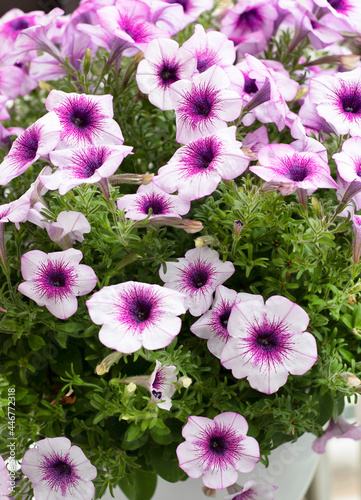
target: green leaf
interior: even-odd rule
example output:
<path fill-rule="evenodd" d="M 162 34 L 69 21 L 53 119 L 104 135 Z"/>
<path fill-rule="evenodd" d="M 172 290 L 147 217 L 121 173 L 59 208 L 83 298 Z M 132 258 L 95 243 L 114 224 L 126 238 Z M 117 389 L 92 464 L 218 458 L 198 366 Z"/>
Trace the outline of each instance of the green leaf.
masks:
<path fill-rule="evenodd" d="M 36 351 L 40 349 L 44 346 L 46 345 L 46 343 L 43 338 L 43 337 L 36 335 L 30 335 L 28 338 L 28 343 L 31 350 Z"/>
<path fill-rule="evenodd" d="M 130 477 L 128 476 L 124 478 L 118 483 L 120 487 L 129 500 L 149 500 L 153 497 L 157 484 L 157 475 L 156 473 L 141 471 L 143 470 L 136 470 Z"/>
<path fill-rule="evenodd" d="M 148 451 L 149 451 L 150 459 L 151 463 L 157 474 L 165 480 L 174 483 L 186 479 L 187 475 L 179 466 L 178 460 L 176 459 L 176 455 L 174 451 L 174 459 L 169 456 L 169 447 L 150 447 Z"/>
<path fill-rule="evenodd" d="M 165 445 L 170 444 L 172 441 L 172 436 L 169 428 L 165 427 L 164 429 L 160 429 L 159 427 L 153 427 L 150 431 L 151 436 L 153 440 L 157 443 Z"/>

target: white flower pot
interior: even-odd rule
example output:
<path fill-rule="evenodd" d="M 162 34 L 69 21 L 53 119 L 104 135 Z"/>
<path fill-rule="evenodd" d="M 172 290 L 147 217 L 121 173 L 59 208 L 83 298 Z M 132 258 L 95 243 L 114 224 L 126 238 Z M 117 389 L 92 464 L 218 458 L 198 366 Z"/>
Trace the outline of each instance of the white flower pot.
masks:
<path fill-rule="evenodd" d="M 265 468 L 262 464 L 256 464 L 254 471 L 248 474 L 239 474 L 238 484 L 243 485 L 249 478 L 256 478 L 265 480 L 278 487 L 275 493 L 275 500 L 302 500 L 313 478 L 321 456 L 313 452 L 311 447 L 315 437 L 313 434 L 305 434 L 294 443 L 285 443 L 272 452 L 269 458 L 269 467 Z M 173 500 L 206 500 L 207 498 L 202 491 L 203 483 L 201 479 L 189 479 L 183 482 L 170 483 L 158 478 L 158 485 L 153 500 L 164 500 L 170 498 Z M 125 496 L 119 488 L 114 490 L 115 500 L 127 500 Z M 227 493 L 226 491 L 217 491 L 217 499 L 222 500 Z M 102 500 L 112 500 L 110 493 L 107 493 Z"/>

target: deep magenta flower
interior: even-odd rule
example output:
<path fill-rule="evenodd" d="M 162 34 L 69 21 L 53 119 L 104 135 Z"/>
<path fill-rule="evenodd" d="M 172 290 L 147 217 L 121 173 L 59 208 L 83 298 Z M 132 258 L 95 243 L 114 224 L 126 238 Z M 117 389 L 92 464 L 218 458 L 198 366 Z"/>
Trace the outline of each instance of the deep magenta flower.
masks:
<path fill-rule="evenodd" d="M 221 284 L 225 281 L 234 273 L 235 269 L 233 263 L 220 261 L 218 252 L 207 247 L 201 247 L 187 251 L 184 258 L 178 259 L 178 262 L 166 262 L 167 269 L 165 273 L 161 267 L 159 273 L 161 278 L 165 283 L 165 287 L 177 290 L 186 295 L 186 306 L 193 316 L 200 316 L 208 310 L 212 302 L 212 297 L 217 285 Z"/>
<path fill-rule="evenodd" d="M 45 438 L 35 443 L 36 447 L 32 448 L 27 451 L 22 459 L 21 467 L 23 472 L 29 479 L 31 483 L 37 500 L 90 500 L 93 498 L 95 489 L 92 481 L 97 476 L 97 469 L 92 465 L 83 452 L 78 446 L 71 446 L 70 440 L 64 437 L 57 437 L 53 438 Z"/>
<path fill-rule="evenodd" d="M 56 252 L 47 254 L 41 251 L 35 250 L 26 253 L 22 256 L 21 263 L 21 268 L 22 276 L 26 281 L 19 285 L 18 290 L 25 295 L 33 300 L 40 306 L 44 306 L 56 317 L 60 319 L 66 319 L 73 315 L 76 311 L 78 306 L 76 297 L 87 294 L 93 290 L 97 282 L 97 278 L 92 268 L 88 266 L 78 264 L 83 256 L 81 251 L 72 248 L 61 252 Z"/>
<path fill-rule="evenodd" d="M 170 88 L 171 98 L 176 115 L 177 134 L 176 137 L 177 142 L 185 144 L 200 137 L 214 132 L 219 129 L 227 127 L 227 122 L 232 121 L 239 117 L 242 106 L 242 99 L 236 92 L 228 89 L 230 82 L 224 71 L 219 67 L 215 65 L 204 72 L 194 77 L 192 81 L 183 80 L 173 83 Z"/>
<path fill-rule="evenodd" d="M 0 456 L 0 500 L 9 500 L 8 495 L 11 490 L 10 482 L 11 480 L 10 475 L 5 463 L 4 459 Z"/>
<path fill-rule="evenodd" d="M 113 98 L 111 95 L 89 95 L 74 93 L 67 93 L 57 90 L 52 90 L 49 94 L 46 101 L 46 109 L 49 111 L 54 111 L 60 120 L 61 130 L 59 149 L 89 145 L 110 144 L 121 145 L 124 141 L 119 125 L 113 119 L 113 108 L 112 104 Z"/>
<path fill-rule="evenodd" d="M 53 151 L 50 155 L 50 160 L 57 168 L 52 175 L 44 175 L 39 178 L 47 189 L 53 190 L 58 189 L 60 194 L 63 195 L 73 188 L 84 183 L 91 184 L 98 182 L 114 174 L 125 157 L 130 154 L 133 148 L 128 146 L 120 145 L 99 145 L 95 146 L 87 145 L 83 147 L 70 148 Z"/>
<path fill-rule="evenodd" d="M 238 293 L 235 291 L 227 288 L 222 285 L 218 285 L 216 289 L 215 298 L 212 304 L 212 309 L 208 311 L 190 327 L 191 331 L 200 338 L 208 339 L 207 346 L 210 352 L 219 359 L 229 337 L 228 328 L 228 322 L 233 305 L 239 302 L 254 299 L 254 294 Z"/>
<path fill-rule="evenodd" d="M 324 75 L 312 78 L 310 82 L 309 93 L 311 102 L 316 105 L 317 113 L 329 123 L 337 133 L 341 135 L 349 133 L 352 136 L 361 136 L 361 67 L 354 70 L 335 74 L 336 75 Z"/>
<path fill-rule="evenodd" d="M 259 446 L 255 439 L 247 436 L 248 425 L 244 417 L 237 413 L 231 412 L 226 412 L 218 415 L 212 420 L 206 417 L 190 416 L 187 423 L 182 430 L 182 434 L 186 441 L 180 444 L 176 450 L 180 466 L 191 478 L 198 478 L 202 476 L 203 483 L 208 487 L 214 489 L 223 489 L 235 483 L 238 477 L 238 472 L 248 473 L 253 470 L 260 457 Z"/>
<path fill-rule="evenodd" d="M 308 325 L 309 319 L 307 314 L 301 307 L 282 296 L 274 296 L 268 299 L 264 305 L 262 296 L 256 296 L 255 300 L 250 300 L 235 304 L 228 321 L 228 331 L 230 336 L 221 356 L 221 362 L 226 368 L 231 369 L 234 377 L 239 379 L 247 377 L 251 387 L 263 393 L 270 394 L 275 392 L 286 383 L 289 373 L 296 375 L 302 375 L 308 371 L 317 360 L 317 347 L 315 338 L 309 333 L 305 331 Z"/>
<path fill-rule="evenodd" d="M 132 353 L 138 351 L 143 345 L 146 349 L 153 350 L 163 348 L 170 344 L 181 329 L 181 320 L 178 316 L 186 312 L 185 301 L 185 296 L 178 292 L 155 285 L 131 281 L 104 287 L 93 295 L 86 303 L 92 321 L 96 324 L 103 325 L 99 333 L 99 339 L 105 346 L 123 353 Z"/>
<path fill-rule="evenodd" d="M 285 144 L 272 144 L 263 147 L 258 154 L 258 158 L 260 165 L 250 167 L 250 170 L 263 179 L 267 181 L 272 181 L 281 182 L 287 184 L 294 184 L 294 191 L 299 188 L 307 190 L 309 195 L 319 188 L 338 188 L 337 183 L 332 179 L 328 164 L 316 153 L 306 151 L 302 152 L 296 151 L 291 145 Z"/>
<path fill-rule="evenodd" d="M 144 54 L 144 59 L 139 63 L 136 76 L 136 81 L 141 92 L 149 95 L 150 102 L 162 110 L 169 110 L 173 108 L 170 96 L 170 85 L 179 80 L 184 79 L 190 79 L 194 72 L 196 67 L 196 61 L 192 54 L 180 47 L 177 42 L 173 40 L 159 38 L 150 42 Z"/>
<path fill-rule="evenodd" d="M 29 168 L 35 161 L 41 157 L 46 157 L 58 144 L 60 137 L 60 125 L 58 117 L 53 112 L 43 116 L 16 138 L 8 154 L 0 165 L 0 185 L 7 185 L 13 179 L 19 176 Z"/>
<path fill-rule="evenodd" d="M 135 220 L 141 220 L 147 218 L 150 208 L 152 212 L 151 218 L 162 217 L 179 217 L 189 212 L 190 208 L 190 202 L 182 199 L 178 196 L 169 194 L 159 188 L 153 183 L 146 185 L 141 185 L 138 189 L 136 194 L 132 195 L 125 195 L 117 200 L 117 205 L 120 210 L 124 210 L 126 213 L 125 217 Z"/>
<path fill-rule="evenodd" d="M 354 440 L 361 440 L 361 425 L 357 425 L 356 423 L 351 424 L 344 420 L 342 416 L 339 416 L 336 423 L 332 417 L 327 428 L 322 436 L 316 439 L 313 443 L 312 448 L 314 452 L 321 454 L 325 453 L 326 449 L 326 445 L 329 440 L 334 437 L 337 438 L 350 438 Z"/>
<path fill-rule="evenodd" d="M 159 169 L 158 174 L 154 179 L 154 183 L 169 193 L 177 191 L 180 197 L 185 200 L 194 200 L 210 194 L 216 189 L 222 179 L 230 180 L 239 176 L 247 169 L 250 158 L 244 154 L 240 148 L 242 144 L 236 140 L 236 127 L 229 127 L 220 130 L 211 135 L 207 135 L 189 143 L 177 150 L 167 164 Z"/>

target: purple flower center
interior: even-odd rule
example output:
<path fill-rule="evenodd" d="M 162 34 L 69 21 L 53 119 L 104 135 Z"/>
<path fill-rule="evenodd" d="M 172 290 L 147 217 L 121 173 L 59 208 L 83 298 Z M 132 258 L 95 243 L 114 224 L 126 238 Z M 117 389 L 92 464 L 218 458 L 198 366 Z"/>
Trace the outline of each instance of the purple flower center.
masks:
<path fill-rule="evenodd" d="M 14 31 L 19 31 L 28 28 L 30 25 L 29 21 L 27 19 L 21 18 L 16 18 L 18 19 L 14 19 L 11 23 L 11 29 Z"/>
<path fill-rule="evenodd" d="M 229 317 L 230 317 L 231 309 L 226 309 L 219 317 L 219 322 L 224 329 L 227 329 Z"/>
<path fill-rule="evenodd" d="M 67 463 L 61 460 L 58 460 L 51 465 L 50 468 L 55 475 L 60 479 L 68 478 L 71 476 L 72 472 L 72 467 Z"/>
<path fill-rule="evenodd" d="M 206 51 L 201 54 L 197 55 L 197 69 L 199 73 L 203 73 L 205 71 L 210 67 L 215 64 L 216 64 L 217 60 L 216 54 L 212 51 Z"/>
<path fill-rule="evenodd" d="M 166 63 L 166 62 L 160 67 L 159 76 L 161 78 L 162 82 L 165 86 L 168 86 L 175 82 L 179 80 L 179 78 L 177 72 L 178 68 L 176 64 Z"/>
<path fill-rule="evenodd" d="M 123 15 L 119 22 L 119 28 L 129 35 L 135 42 L 139 42 L 146 41 L 149 36 L 149 33 L 147 28 L 147 24 L 145 21 L 137 22 Z"/>
<path fill-rule="evenodd" d="M 66 286 L 66 277 L 65 273 L 60 270 L 55 269 L 51 269 L 48 273 L 46 277 L 46 281 L 47 285 L 58 288 L 61 288 Z"/>
<path fill-rule="evenodd" d="M 252 31 L 256 31 L 261 28 L 262 24 L 261 19 L 260 21 L 259 15 L 256 9 L 252 9 L 250 10 L 242 13 L 239 17 L 238 25 L 240 26 L 244 24 L 247 24 Z"/>
<path fill-rule="evenodd" d="M 265 330 L 264 330 L 258 333 L 256 340 L 257 345 L 261 347 L 264 351 L 271 352 L 277 349 L 280 343 L 277 335 L 275 331 L 273 329 L 269 331 Z"/>
<path fill-rule="evenodd" d="M 184 12 L 188 11 L 187 10 L 188 4 L 188 0 L 167 0 L 168 3 L 171 4 L 177 3 L 183 6 Z"/>
<path fill-rule="evenodd" d="M 144 201 L 142 205 L 142 211 L 146 214 L 148 214 L 150 208 L 151 210 L 152 208 L 152 215 L 160 215 L 165 212 L 168 207 L 167 204 L 165 204 L 163 199 L 159 196 L 155 194 L 151 196 L 147 197 Z"/>
<path fill-rule="evenodd" d="M 192 103 L 191 104 L 191 109 L 194 114 L 198 116 L 206 117 L 210 114 L 212 107 L 212 101 L 209 96 L 205 95 L 194 96 Z"/>
<path fill-rule="evenodd" d="M 217 436 L 215 436 L 210 439 L 209 445 L 211 453 L 217 455 L 224 456 L 229 448 L 229 444 L 227 440 L 223 437 Z"/>
<path fill-rule="evenodd" d="M 258 88 L 256 84 L 256 79 L 249 78 L 248 76 L 245 76 L 244 91 L 245 92 L 250 95 L 253 95 L 257 93 L 258 92 Z"/>
<path fill-rule="evenodd" d="M 301 182 L 308 176 L 309 172 L 309 170 L 306 165 L 301 164 L 299 163 L 295 163 L 289 167 L 289 171 L 286 175 L 289 179 L 295 182 Z"/>
<path fill-rule="evenodd" d="M 190 282 L 193 287 L 198 289 L 201 288 L 207 283 L 208 279 L 208 272 L 204 269 L 196 269 L 198 268 L 191 270 L 190 279 L 189 277 Z"/>
<path fill-rule="evenodd" d="M 99 157 L 97 158 L 91 158 L 86 164 L 83 171 L 84 177 L 88 178 L 92 176 L 95 172 L 97 169 L 101 167 L 103 163 L 103 159 Z"/>
<path fill-rule="evenodd" d="M 343 0 L 327 0 L 331 7 L 332 7 L 336 10 L 341 10 L 343 6 Z"/>
<path fill-rule="evenodd" d="M 152 309 L 152 305 L 147 299 L 143 298 L 139 298 L 134 301 L 134 302 L 130 304 L 130 311 L 131 315 L 133 318 L 137 323 L 141 323 L 147 320 L 149 317 L 151 313 Z"/>
<path fill-rule="evenodd" d="M 69 116 L 69 121 L 81 130 L 83 130 L 87 128 L 91 123 L 92 122 L 91 115 L 88 108 L 78 105 L 76 108 L 75 106 Z"/>
<path fill-rule="evenodd" d="M 358 93 L 354 92 L 355 93 L 347 94 L 343 95 L 341 98 L 342 107 L 345 112 L 349 113 L 358 114 L 361 108 L 361 97 Z"/>
<path fill-rule="evenodd" d="M 160 391 L 152 390 L 152 393 L 155 398 L 160 399 L 162 398 L 162 392 Z"/>
<path fill-rule="evenodd" d="M 36 155 L 38 149 L 39 143 L 39 131 L 34 127 L 23 133 L 16 141 L 16 154 L 19 155 L 17 160 L 27 162 L 34 159 Z"/>

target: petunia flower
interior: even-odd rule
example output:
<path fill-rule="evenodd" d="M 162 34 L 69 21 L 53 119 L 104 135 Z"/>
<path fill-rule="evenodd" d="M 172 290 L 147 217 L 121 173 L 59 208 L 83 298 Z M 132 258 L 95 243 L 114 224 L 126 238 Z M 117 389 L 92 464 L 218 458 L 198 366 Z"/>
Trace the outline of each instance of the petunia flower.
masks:
<path fill-rule="evenodd" d="M 300 189 L 307 190 L 309 195 L 319 188 L 338 188 L 337 183 L 332 179 L 329 166 L 317 153 L 309 152 L 297 152 L 291 145 L 285 144 L 272 144 L 263 147 L 258 154 L 258 158 L 260 165 L 250 167 L 250 170 L 263 179 L 267 181 L 272 181 L 281 182 L 287 184 L 293 184 L 295 189 Z"/>
<path fill-rule="evenodd" d="M 166 165 L 160 168 L 153 182 L 162 189 L 171 193 L 177 190 L 180 197 L 185 200 L 194 200 L 210 194 L 216 189 L 222 179 L 230 180 L 239 176 L 247 169 L 250 159 L 240 148 L 242 144 L 236 140 L 236 127 L 229 127 L 190 142 L 176 151 Z"/>
<path fill-rule="evenodd" d="M 208 311 L 190 327 L 191 331 L 200 338 L 208 339 L 207 346 L 210 352 L 219 359 L 229 337 L 227 325 L 233 305 L 241 301 L 251 300 L 255 298 L 254 294 L 240 293 L 227 288 L 222 285 L 218 285 L 216 289 L 215 298 L 212 304 L 212 309 Z"/>
<path fill-rule="evenodd" d="M 93 146 L 89 144 L 83 147 L 62 149 L 54 151 L 50 154 L 50 160 L 57 168 L 53 174 L 41 176 L 40 180 L 47 189 L 53 190 L 58 189 L 60 194 L 63 195 L 76 186 L 83 184 L 91 184 L 99 182 L 114 174 L 125 157 L 130 154 L 133 148 L 129 146 L 119 145 L 101 145 Z"/>
<path fill-rule="evenodd" d="M 189 312 L 194 316 L 200 316 L 208 310 L 212 302 L 212 297 L 217 285 L 221 284 L 225 281 L 234 273 L 235 269 L 233 263 L 220 261 L 218 252 L 207 247 L 201 247 L 187 251 L 184 258 L 178 259 L 178 262 L 166 262 L 166 273 L 161 266 L 159 273 L 161 278 L 165 283 L 165 287 L 177 290 L 186 295 L 186 307 L 189 307 Z"/>
<path fill-rule="evenodd" d="M 0 165 L 0 185 L 7 185 L 10 181 L 24 173 L 35 161 L 41 157 L 47 156 L 58 144 L 60 137 L 60 125 L 59 120 L 56 114 L 52 112 L 44 116 L 37 121 L 16 138 L 8 154 Z"/>
<path fill-rule="evenodd" d="M 162 0 L 141 0 L 149 6 L 148 22 L 149 21 L 154 24 L 158 27 L 168 32 L 172 35 L 174 35 L 182 30 L 184 16 L 184 12 L 183 8 L 181 4 L 177 2 L 173 3 L 167 3 Z"/>
<path fill-rule="evenodd" d="M 194 77 L 192 81 L 183 80 L 173 83 L 170 88 L 171 98 L 176 115 L 176 119 L 177 133 L 176 138 L 177 142 L 185 144 L 202 136 L 212 133 L 219 129 L 227 127 L 227 122 L 232 121 L 239 117 L 242 106 L 242 99 L 236 92 L 228 89 L 230 82 L 224 71 L 219 67 L 215 65 L 204 72 Z"/>
<path fill-rule="evenodd" d="M 190 79 L 194 72 L 196 67 L 196 61 L 193 55 L 179 46 L 177 42 L 173 40 L 159 38 L 150 42 L 144 54 L 144 59 L 139 63 L 136 75 L 136 80 L 140 91 L 149 96 L 149 101 L 160 109 L 165 110 L 173 109 L 172 102 L 170 96 L 170 85 L 179 80 L 184 79 Z"/>
<path fill-rule="evenodd" d="M 95 490 L 92 480 L 97 476 L 97 469 L 92 465 L 83 452 L 78 446 L 72 446 L 70 440 L 64 437 L 56 437 L 54 438 L 45 438 L 35 443 L 36 447 L 32 448 L 27 451 L 22 459 L 21 467 L 23 474 L 27 476 L 32 484 L 35 496 L 37 500 L 92 500 Z"/>
<path fill-rule="evenodd" d="M 253 470 L 260 457 L 259 446 L 255 439 L 247 436 L 248 425 L 244 417 L 237 413 L 231 412 L 226 412 L 218 415 L 212 420 L 208 418 L 199 416 L 190 416 L 182 431 L 182 435 L 187 440 L 178 446 L 176 451 L 180 467 L 187 473 L 189 477 L 196 478 L 202 477 L 203 482 L 207 487 L 215 489 L 223 489 L 235 483 L 238 477 L 238 472 L 248 473 Z"/>
<path fill-rule="evenodd" d="M 245 482 L 244 486 L 242 487 L 236 484 L 229 487 L 228 492 L 232 494 L 225 496 L 223 500 L 274 500 L 274 491 L 279 488 L 264 480 L 250 479 Z"/>
<path fill-rule="evenodd" d="M 81 251 L 72 248 L 64 251 L 47 254 L 39 250 L 35 250 L 25 253 L 21 259 L 21 268 L 22 276 L 26 281 L 19 285 L 18 290 L 25 295 L 33 300 L 40 306 L 45 306 L 51 314 L 60 319 L 66 319 L 73 315 L 76 311 L 78 306 L 76 297 L 87 294 L 93 290 L 97 282 L 97 278 L 92 268 L 88 266 L 78 264 L 83 256 Z"/>
<path fill-rule="evenodd" d="M 138 351 L 143 345 L 146 349 L 153 350 L 163 348 L 170 344 L 179 332 L 181 327 L 181 320 L 178 316 L 186 311 L 184 294 L 155 285 L 130 281 L 114 285 L 104 287 L 93 295 L 86 303 L 91 318 L 94 323 L 102 326 L 99 333 L 99 340 L 106 346 L 124 353 L 132 353 Z"/>
<path fill-rule="evenodd" d="M 353 181 L 361 181 L 361 137 L 354 137 L 345 141 L 342 146 L 342 151 L 333 155 L 333 159 L 334 159 L 337 165 L 338 174 L 342 179 L 348 183 L 350 183 Z M 361 209 L 360 200 L 357 200 L 357 210 Z"/>
<path fill-rule="evenodd" d="M 112 104 L 113 98 L 111 95 L 90 95 L 74 93 L 68 93 L 58 90 L 52 90 L 48 95 L 45 106 L 48 111 L 54 111 L 60 120 L 61 130 L 60 142 L 58 149 L 77 147 L 83 147 L 86 145 L 121 145 L 124 141 L 119 125 L 113 119 L 113 108 Z M 44 118 L 49 116 L 45 114 Z"/>
<path fill-rule="evenodd" d="M 329 424 L 323 435 L 315 440 L 312 445 L 312 448 L 315 453 L 323 454 L 326 450 L 326 445 L 329 440 L 334 437 L 339 438 L 351 438 L 357 441 L 361 439 L 361 425 L 357 425 L 356 423 L 351 424 L 344 420 L 342 416 L 339 416 L 336 423 L 332 416 Z"/>
<path fill-rule="evenodd" d="M 147 185 L 141 185 L 138 189 L 136 194 L 132 195 L 126 195 L 118 199 L 117 202 L 118 209 L 126 211 L 126 217 L 135 220 L 141 220 L 147 218 L 150 208 L 152 211 L 151 219 L 157 217 L 179 217 L 189 212 L 190 208 L 190 202 L 182 199 L 176 195 L 171 195 L 160 189 L 156 184 L 152 183 Z"/>
<path fill-rule="evenodd" d="M 5 463 L 4 459 L 0 456 L 0 500 L 9 500 L 8 496 L 7 496 L 11 491 L 13 489 L 10 485 L 11 480 L 10 475 Z"/>
<path fill-rule="evenodd" d="M 76 241 L 81 242 L 84 240 L 83 234 L 91 232 L 91 227 L 85 216 L 82 213 L 74 211 L 63 211 L 59 213 L 56 221 L 52 223 L 44 223 L 44 226 L 51 240 L 55 242 L 64 250 L 71 248 Z"/>
<path fill-rule="evenodd" d="M 361 68 L 359 67 L 351 71 L 338 73 L 332 76 L 328 75 L 324 75 L 312 78 L 310 82 L 309 91 L 310 100 L 316 107 L 317 113 L 329 123 L 337 133 L 341 135 L 349 133 L 352 136 L 361 136 Z"/>
<path fill-rule="evenodd" d="M 196 21 L 203 12 L 207 11 L 212 9 L 214 4 L 214 0 L 165 0 L 167 3 L 172 4 L 177 3 L 181 5 L 183 9 L 184 15 L 183 19 L 181 21 L 181 26 L 180 30 L 184 29 L 189 24 Z"/>
<path fill-rule="evenodd" d="M 309 333 L 305 331 L 308 325 L 309 319 L 307 314 L 301 307 L 282 296 L 274 296 L 268 299 L 265 304 L 261 303 L 259 295 L 255 300 L 237 303 L 233 308 L 228 323 L 229 338 L 221 356 L 221 362 L 226 368 L 231 369 L 234 377 L 239 379 L 247 377 L 251 387 L 263 393 L 270 394 L 275 392 L 286 383 L 289 373 L 296 375 L 302 375 L 308 371 L 317 360 L 317 347 L 315 338 Z"/>

